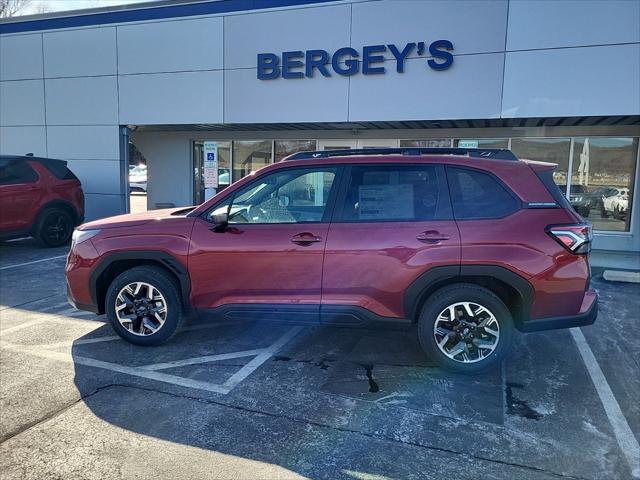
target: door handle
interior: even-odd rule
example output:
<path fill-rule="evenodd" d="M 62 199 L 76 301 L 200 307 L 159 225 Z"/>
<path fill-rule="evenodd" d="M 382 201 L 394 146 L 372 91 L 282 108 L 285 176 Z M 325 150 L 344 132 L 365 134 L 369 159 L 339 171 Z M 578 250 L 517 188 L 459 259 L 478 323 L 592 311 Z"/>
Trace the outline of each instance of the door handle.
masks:
<path fill-rule="evenodd" d="M 309 245 L 312 243 L 322 242 L 322 237 L 313 234 L 308 232 L 304 232 L 299 234 L 295 235 L 291 238 L 291 242 L 302 245 Z"/>
<path fill-rule="evenodd" d="M 416 239 L 422 242 L 435 244 L 450 239 L 449 235 L 443 234 L 441 232 L 433 230 L 429 230 L 421 233 L 416 236 Z"/>

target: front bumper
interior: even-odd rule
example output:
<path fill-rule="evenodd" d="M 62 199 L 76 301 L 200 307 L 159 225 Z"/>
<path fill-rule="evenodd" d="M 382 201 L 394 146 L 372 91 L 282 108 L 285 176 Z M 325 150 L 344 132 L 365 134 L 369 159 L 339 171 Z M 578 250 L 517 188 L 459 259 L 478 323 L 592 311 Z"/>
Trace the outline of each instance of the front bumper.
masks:
<path fill-rule="evenodd" d="M 97 305 L 87 304 L 77 302 L 73 297 L 68 282 L 66 288 L 67 296 L 67 300 L 70 305 L 78 310 L 82 310 L 89 311 L 98 315 L 101 314 Z"/>
<path fill-rule="evenodd" d="M 598 310 L 598 301 L 597 294 L 594 290 L 590 290 L 585 293 L 582 307 L 577 315 L 558 317 L 554 317 L 535 319 L 531 319 L 523 323 L 520 329 L 523 333 L 557 329 L 569 328 L 585 326 L 593 324 L 597 318 Z"/>

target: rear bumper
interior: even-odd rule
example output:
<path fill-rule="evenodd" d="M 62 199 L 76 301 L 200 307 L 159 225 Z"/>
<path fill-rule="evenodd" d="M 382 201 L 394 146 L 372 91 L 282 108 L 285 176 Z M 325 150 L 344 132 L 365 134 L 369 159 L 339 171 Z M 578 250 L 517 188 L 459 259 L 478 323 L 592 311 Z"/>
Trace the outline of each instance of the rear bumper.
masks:
<path fill-rule="evenodd" d="M 598 311 L 598 303 L 597 294 L 593 289 L 586 292 L 580 312 L 576 315 L 559 317 L 555 317 L 536 319 L 531 319 L 522 323 L 520 330 L 523 332 L 531 332 L 548 330 L 577 327 L 590 325 L 594 323 L 597 317 Z"/>

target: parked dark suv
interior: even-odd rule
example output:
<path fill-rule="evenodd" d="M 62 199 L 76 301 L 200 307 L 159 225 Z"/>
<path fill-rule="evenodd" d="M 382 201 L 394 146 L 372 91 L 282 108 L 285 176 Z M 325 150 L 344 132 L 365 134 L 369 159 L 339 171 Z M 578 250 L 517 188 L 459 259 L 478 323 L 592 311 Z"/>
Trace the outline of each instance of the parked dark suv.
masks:
<path fill-rule="evenodd" d="M 75 227 L 84 220 L 84 196 L 79 179 L 67 167 L 65 161 L 27 156 L 9 156 L 1 155 L 0 163 L 0 238 L 12 238 L 24 236 L 34 236 L 43 246 L 52 247 L 61 246 L 69 241 Z"/>
<path fill-rule="evenodd" d="M 525 332 L 592 324 L 597 314 L 597 294 L 590 287 L 589 251 L 592 229 L 576 214 L 552 180 L 553 164 L 518 160 L 509 150 L 440 149 L 385 149 L 299 153 L 246 177 L 198 207 L 119 216 L 82 225 L 76 232 L 66 268 L 70 302 L 79 308 L 107 314 L 118 335 L 138 345 L 156 345 L 172 337 L 188 310 L 211 313 L 228 319 L 253 318 L 349 326 L 358 326 L 374 322 L 391 325 L 416 325 L 422 347 L 439 365 L 461 372 L 474 372 L 497 363 L 508 352 L 514 329 Z"/>

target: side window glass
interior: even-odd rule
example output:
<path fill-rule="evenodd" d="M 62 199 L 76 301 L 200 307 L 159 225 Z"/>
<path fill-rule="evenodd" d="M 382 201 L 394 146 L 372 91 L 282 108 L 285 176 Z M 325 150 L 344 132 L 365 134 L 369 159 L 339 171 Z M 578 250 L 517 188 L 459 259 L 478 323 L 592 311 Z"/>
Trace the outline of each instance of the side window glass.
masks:
<path fill-rule="evenodd" d="M 275 172 L 253 182 L 235 195 L 229 211 L 229 224 L 245 224 L 249 223 L 262 224 L 297 223 L 322 222 L 331 189 L 333 187 L 337 168 L 323 168 L 322 170 L 310 169 L 294 169 Z"/>
<path fill-rule="evenodd" d="M 352 166 L 350 179 L 343 205 L 342 221 L 351 222 L 410 221 L 425 221 L 450 218 L 448 200 L 444 197 L 441 186 L 444 181 L 438 177 L 439 168 L 432 165 L 399 167 L 395 166 L 363 166 Z"/>
<path fill-rule="evenodd" d="M 451 197 L 455 218 L 460 219 L 500 218 L 508 215 L 518 210 L 520 202 L 503 186 L 495 179 L 491 175 L 474 170 L 454 167 L 447 167 L 447 173 L 450 185 Z"/>
<path fill-rule="evenodd" d="M 0 165 L 0 185 L 22 184 L 31 183 L 36 181 L 38 177 L 34 170 L 24 161 L 15 161 Z"/>

